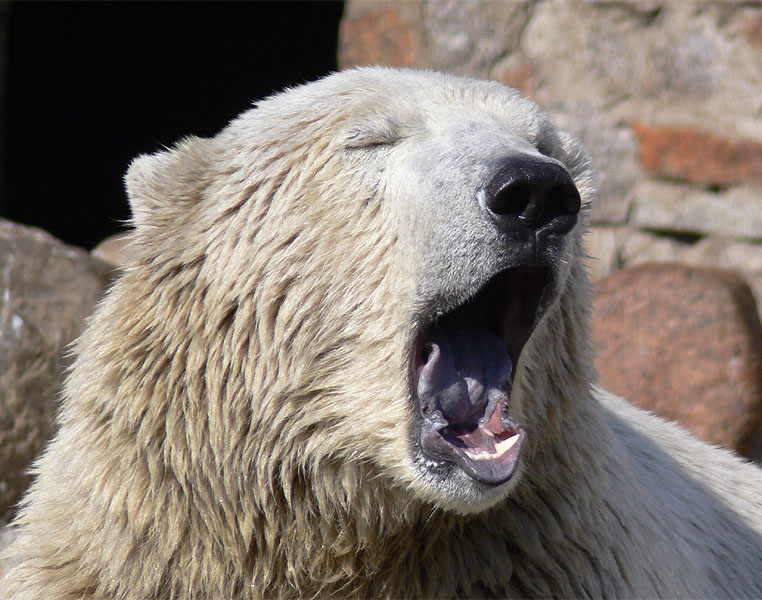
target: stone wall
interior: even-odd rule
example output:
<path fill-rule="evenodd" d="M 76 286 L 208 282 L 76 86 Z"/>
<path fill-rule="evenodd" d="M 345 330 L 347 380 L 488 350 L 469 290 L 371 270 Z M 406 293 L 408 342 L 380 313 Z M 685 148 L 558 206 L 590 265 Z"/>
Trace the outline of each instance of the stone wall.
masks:
<path fill-rule="evenodd" d="M 66 245 L 42 230 L 22 226 L 0 219 L 0 527 L 10 518 L 21 495 L 31 480 L 30 465 L 54 431 L 54 416 L 65 371 L 72 357 L 66 349 L 72 340 L 79 335 L 85 318 L 89 316 L 107 284 L 116 273 L 112 266 L 95 259 L 82 249 Z"/>
<path fill-rule="evenodd" d="M 597 279 L 626 265 L 655 260 L 675 260 L 691 264 L 721 266 L 739 272 L 753 287 L 759 307 L 762 300 L 762 3 L 668 1 L 614 2 L 430 0 L 419 2 L 348 0 L 340 34 L 339 62 L 342 67 L 365 64 L 427 67 L 502 81 L 542 104 L 556 122 L 582 139 L 597 166 L 599 195 L 587 240 L 592 274 Z"/>

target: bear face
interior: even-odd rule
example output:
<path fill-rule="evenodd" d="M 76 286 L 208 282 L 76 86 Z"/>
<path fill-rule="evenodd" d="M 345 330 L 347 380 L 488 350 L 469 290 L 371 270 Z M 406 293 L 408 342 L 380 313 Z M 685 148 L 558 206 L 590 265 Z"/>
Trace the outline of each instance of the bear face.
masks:
<path fill-rule="evenodd" d="M 204 355 L 218 347 L 219 363 L 213 370 L 247 400 L 245 417 L 230 411 L 243 401 L 218 388 L 219 431 L 242 419 L 256 424 L 254 455 L 241 460 L 289 481 L 294 473 L 332 468 L 339 491 L 354 486 L 348 480 L 384 478 L 406 504 L 410 488 L 422 500 L 463 512 L 482 510 L 503 498 L 516 485 L 532 444 L 528 431 L 541 435 L 541 425 L 522 415 L 519 371 L 524 348 L 557 304 L 575 260 L 579 236 L 578 213 L 590 196 L 588 166 L 574 140 L 554 129 L 535 106 L 499 84 L 411 71 L 366 69 L 342 73 L 263 101 L 212 140 L 188 139 L 172 151 L 137 159 L 126 178 L 137 226 L 135 286 L 144 289 L 146 272 L 176 309 L 189 303 L 173 295 L 173 273 L 195 278 L 196 305 L 170 331 L 185 330 L 191 341 L 202 338 Z M 221 437 L 210 454 L 230 452 Z M 544 404 L 533 398 L 536 413 Z"/>
<path fill-rule="evenodd" d="M 511 392 L 523 349 L 549 309 L 553 307 L 569 273 L 573 245 L 568 241 L 574 234 L 581 202 L 575 183 L 563 163 L 546 156 L 498 122 L 452 114 L 448 121 L 465 120 L 461 129 L 442 138 L 410 143 L 411 160 L 401 152 L 390 171 L 408 173 L 408 200 L 426 222 L 416 255 L 423 258 L 416 274 L 416 300 L 422 304 L 414 319 L 410 383 L 412 415 L 410 437 L 414 467 L 440 504 L 463 511 L 480 510 L 503 497 L 519 479 L 518 467 L 528 432 L 511 417 Z"/>

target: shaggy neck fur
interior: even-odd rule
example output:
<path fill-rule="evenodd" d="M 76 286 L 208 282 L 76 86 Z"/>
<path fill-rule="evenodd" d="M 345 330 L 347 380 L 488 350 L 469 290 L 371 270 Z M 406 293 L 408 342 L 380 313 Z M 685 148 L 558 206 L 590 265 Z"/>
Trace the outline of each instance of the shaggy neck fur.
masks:
<path fill-rule="evenodd" d="M 224 385 L 229 376 L 215 368 L 214 353 L 207 356 L 205 365 L 217 387 L 193 384 L 208 395 L 202 399 L 185 384 L 201 366 L 182 362 L 193 354 L 186 344 L 156 354 L 149 346 L 161 337 L 161 332 L 145 332 L 146 346 L 121 349 L 127 353 L 145 353 L 138 373 L 104 371 L 104 390 L 119 382 L 120 396 L 131 395 L 129 404 L 104 403 L 99 397 L 77 395 L 77 370 L 68 383 L 69 393 L 79 401 L 66 404 L 58 445 L 75 440 L 78 447 L 110 445 L 109 478 L 90 471 L 89 453 L 83 450 L 76 477 L 71 463 L 56 465 L 62 485 L 88 489 L 71 497 L 89 498 L 88 505 L 73 509 L 100 515 L 102 526 L 70 536 L 77 544 L 51 550 L 48 558 L 69 571 L 67 590 L 60 589 L 60 569 L 56 576 L 55 597 L 74 598 L 91 593 L 119 598 L 316 597 L 421 597 L 551 595 L 575 589 L 583 593 L 609 592 L 618 572 L 600 568 L 600 550 L 586 549 L 583 539 L 593 544 L 591 536 L 574 535 L 594 529 L 594 521 L 605 513 L 618 520 L 596 483 L 614 480 L 601 458 L 612 455 L 604 425 L 586 382 L 590 380 L 585 320 L 578 317 L 585 300 L 566 294 L 545 328 L 545 336 L 564 335 L 572 350 L 552 357 L 544 370 L 526 368 L 524 389 L 546 389 L 544 398 L 524 397 L 524 412 L 537 419 L 525 477 L 509 500 L 482 514 L 463 516 L 420 502 L 379 474 L 374 465 L 345 456 L 309 455 L 309 428 L 289 426 L 287 415 L 278 423 L 248 423 L 239 416 L 223 414 L 234 391 Z M 222 455 L 216 445 L 226 436 L 243 441 L 257 439 L 257 448 L 239 448 Z M 73 507 L 67 506 L 49 523 L 26 522 L 27 527 L 79 527 L 78 521 L 63 518 Z M 567 556 L 572 549 L 588 566 L 570 571 L 553 565 L 572 565 Z M 300 402 L 283 389 L 270 399 L 274 406 Z M 170 393 L 179 401 L 171 406 L 150 401 L 153 397 Z M 82 352 L 102 368 L 114 357 Z M 96 324 L 80 343 L 84 348 L 99 336 Z M 497 534 L 505 540 L 502 553 L 486 542 Z M 270 460 L 278 448 L 278 456 L 304 456 L 303 462 Z M 170 375 L 156 382 L 145 375 L 152 368 Z M 170 356 L 185 369 L 178 373 L 163 363 Z M 55 444 L 41 461 L 57 462 Z M 583 477 L 573 469 L 580 461 L 590 466 Z M 504 587 L 506 569 L 511 569 L 510 590 Z M 247 432 L 218 429 L 223 426 L 250 428 Z M 95 365 L 80 365 L 79 371 L 92 371 Z M 115 310 L 120 298 L 109 298 Z M 93 517 L 81 520 L 92 528 Z M 242 480 L 227 473 L 244 473 Z M 537 573 L 540 563 L 547 572 Z"/>

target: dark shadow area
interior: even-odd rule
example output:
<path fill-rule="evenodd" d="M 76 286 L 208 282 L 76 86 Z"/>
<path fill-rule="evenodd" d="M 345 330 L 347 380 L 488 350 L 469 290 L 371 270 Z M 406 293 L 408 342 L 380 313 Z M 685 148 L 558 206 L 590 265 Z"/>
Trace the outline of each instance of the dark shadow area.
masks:
<path fill-rule="evenodd" d="M 338 25 L 344 5 L 340 2 L 162 3 L 51 3 L 11 2 L 8 22 L 5 121 L 3 129 L 4 160 L 0 208 L 1 217 L 44 228 L 67 242 L 89 247 L 120 228 L 129 213 L 121 179 L 132 157 L 171 145 L 185 134 L 212 135 L 255 100 L 287 86 L 308 81 L 336 69 Z"/>

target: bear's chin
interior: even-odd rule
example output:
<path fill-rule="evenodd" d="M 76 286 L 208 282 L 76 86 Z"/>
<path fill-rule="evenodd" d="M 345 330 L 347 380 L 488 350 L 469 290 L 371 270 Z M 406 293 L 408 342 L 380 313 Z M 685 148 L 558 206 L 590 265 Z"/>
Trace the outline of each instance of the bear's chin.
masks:
<path fill-rule="evenodd" d="M 516 367 L 523 349 L 554 296 L 554 271 L 546 267 L 524 266 L 505 269 L 491 278 L 477 293 L 455 308 L 443 313 L 436 312 L 416 334 L 411 368 L 415 418 L 412 429 L 413 462 L 428 491 L 427 496 L 443 508 L 466 513 L 484 510 L 507 496 L 520 478 L 523 451 L 526 444 L 527 432 L 511 415 L 511 399 Z"/>
<path fill-rule="evenodd" d="M 425 458 L 416 462 L 419 476 L 417 494 L 421 499 L 434 505 L 443 510 L 464 514 L 472 514 L 484 512 L 508 498 L 521 481 L 523 473 L 523 461 L 519 460 L 516 469 L 508 480 L 498 485 L 487 485 L 476 480 L 456 465 L 449 463 L 427 463 Z"/>

